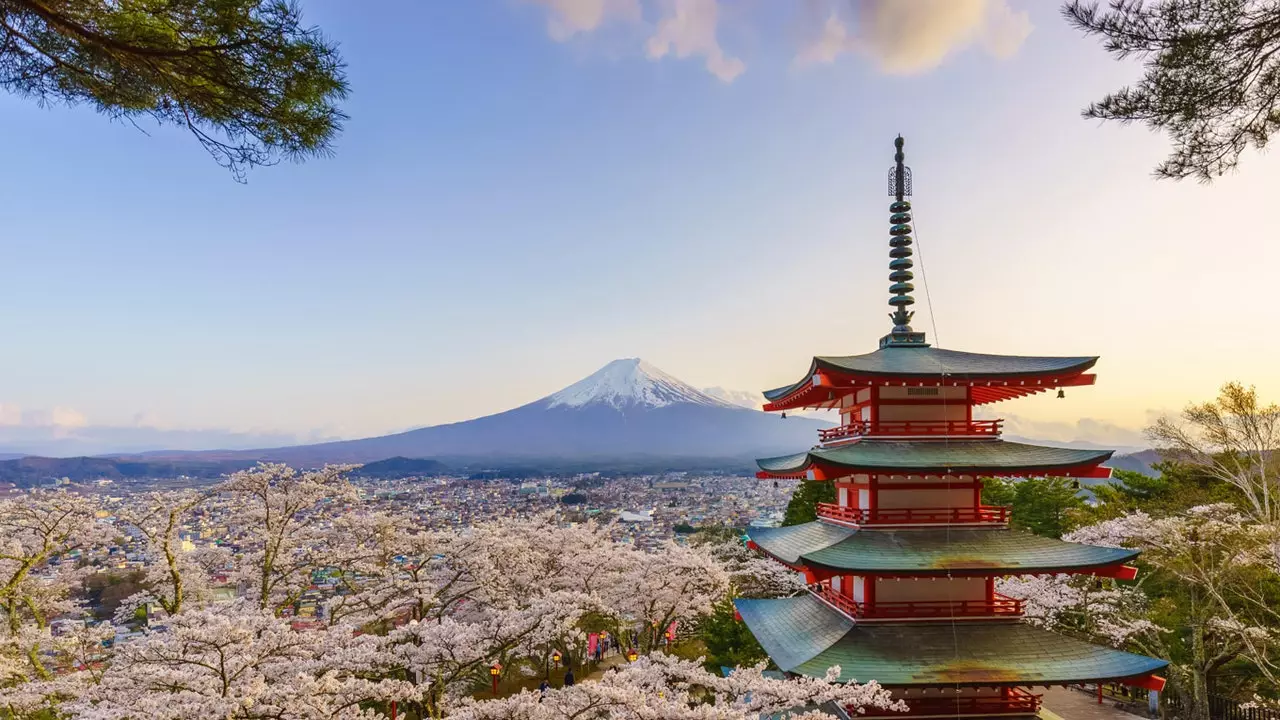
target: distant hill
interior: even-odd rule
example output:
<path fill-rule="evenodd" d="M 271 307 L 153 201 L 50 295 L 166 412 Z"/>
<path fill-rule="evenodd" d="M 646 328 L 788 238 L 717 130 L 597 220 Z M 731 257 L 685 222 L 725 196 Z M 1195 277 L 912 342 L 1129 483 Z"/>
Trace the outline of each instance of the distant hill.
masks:
<path fill-rule="evenodd" d="M 52 458 L 29 456 L 16 459 L 0 461 L 0 482 L 11 482 L 20 487 L 31 487 L 64 477 L 76 482 L 92 481 L 100 479 L 114 480 L 177 477 L 183 475 L 198 478 L 214 478 L 252 466 L 254 461 L 248 460 L 213 461 L 191 460 L 176 461 L 170 460 L 154 461 L 92 457 Z"/>
<path fill-rule="evenodd" d="M 448 466 L 436 460 L 421 458 L 408 458 L 399 456 L 365 464 L 354 471 L 354 475 L 362 477 L 378 479 L 394 479 L 417 476 L 437 474 L 447 470 Z"/>
<path fill-rule="evenodd" d="M 1156 450 L 1145 450 L 1129 454 L 1114 456 L 1105 464 L 1112 468 L 1137 472 L 1150 476 L 1159 474 L 1151 467 L 1162 459 Z"/>

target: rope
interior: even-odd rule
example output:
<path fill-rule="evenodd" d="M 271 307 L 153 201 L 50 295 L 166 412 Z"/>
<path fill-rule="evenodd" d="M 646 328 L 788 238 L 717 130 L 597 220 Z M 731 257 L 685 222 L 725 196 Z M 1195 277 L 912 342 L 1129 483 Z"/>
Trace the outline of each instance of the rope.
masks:
<path fill-rule="evenodd" d="M 940 346 L 936 317 L 932 303 L 931 294 L 928 283 L 919 228 L 918 214 L 913 209 L 912 215 L 915 252 L 918 261 L 921 283 L 925 291 L 926 305 L 929 311 L 934 344 Z M 954 654 L 957 661 L 960 659 L 958 631 L 954 608 L 955 600 L 954 578 L 949 569 L 946 575 L 948 600 L 953 606 L 951 621 Z M 943 418 L 945 423 L 943 436 L 944 447 L 948 448 L 951 437 L 945 381 L 948 375 L 945 369 L 940 369 L 940 384 L 939 389 Z M 955 707 L 958 713 L 960 708 L 960 686 L 957 682 L 954 686 Z M 947 522 L 945 529 L 945 543 L 949 548 L 952 540 L 950 535 L 951 523 Z M 950 482 L 946 485 L 950 492 Z"/>

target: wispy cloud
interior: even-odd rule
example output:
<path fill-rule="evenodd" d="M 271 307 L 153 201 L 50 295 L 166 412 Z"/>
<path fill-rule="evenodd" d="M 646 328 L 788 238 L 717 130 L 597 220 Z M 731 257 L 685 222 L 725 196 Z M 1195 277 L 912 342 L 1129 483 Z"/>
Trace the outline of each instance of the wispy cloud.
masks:
<path fill-rule="evenodd" d="M 896 74 L 923 72 L 934 68 L 955 53 L 976 45 L 998 59 L 1014 55 L 1033 29 L 1028 12 L 1014 10 L 1006 0 L 808 0 L 794 5 L 801 10 L 802 41 L 795 54 L 798 65 L 836 62 L 843 54 L 868 59 L 882 72 Z M 547 34 L 561 43 L 615 24 L 645 28 L 644 51 L 651 60 L 700 58 L 708 73 L 729 84 L 746 71 L 746 62 L 721 46 L 720 38 L 721 0 L 527 0 L 545 9 Z"/>
<path fill-rule="evenodd" d="M 656 60 L 671 54 L 680 59 L 696 56 L 704 57 L 706 69 L 713 75 L 726 83 L 731 82 L 745 70 L 745 63 L 740 59 L 726 55 L 717 39 L 718 8 L 716 0 L 667 0 L 664 4 L 666 8 L 654 34 L 649 39 L 646 46 L 648 57 Z"/>
<path fill-rule="evenodd" d="M 1140 428 L 1128 427 L 1093 418 L 1082 418 L 1072 422 L 1036 420 L 1000 412 L 995 408 L 983 407 L 978 409 L 977 415 L 984 419 L 1003 418 L 1005 434 L 1022 438 L 1057 443 L 1087 443 L 1127 451 L 1149 447 L 1150 443 Z"/>
<path fill-rule="evenodd" d="M 949 55 L 977 44 L 995 57 L 1008 58 L 1016 52 L 1033 29 L 1027 12 L 1014 10 L 1003 0 L 851 0 L 842 3 L 811 0 L 807 11 L 815 26 L 796 57 L 799 63 L 831 63 L 844 54 L 860 55 L 872 60 L 882 72 L 894 74 L 907 74 L 930 70 L 941 64 Z"/>
<path fill-rule="evenodd" d="M 642 18 L 641 0 L 529 0 L 544 7 L 548 13 L 547 24 L 547 31 L 550 37 L 560 42 L 564 42 L 581 33 L 590 33 L 612 22 L 639 23 Z"/>

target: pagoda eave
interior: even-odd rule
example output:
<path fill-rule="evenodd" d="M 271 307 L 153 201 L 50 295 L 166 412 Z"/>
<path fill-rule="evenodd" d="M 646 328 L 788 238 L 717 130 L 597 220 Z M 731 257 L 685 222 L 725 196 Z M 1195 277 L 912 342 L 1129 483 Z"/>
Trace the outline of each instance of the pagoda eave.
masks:
<path fill-rule="evenodd" d="M 941 350 L 934 348 L 900 348 L 847 358 L 814 357 L 806 377 L 793 384 L 765 392 L 765 412 L 810 408 L 833 408 L 843 395 L 867 387 L 971 387 L 971 400 L 976 406 L 1060 388 L 1090 385 L 1096 383 L 1096 375 L 1085 372 L 1096 363 L 1097 357 L 1067 358 L 1029 358 L 992 356 Z M 873 362 L 867 360 L 883 353 L 893 353 L 895 357 L 915 359 L 940 355 L 949 360 L 932 363 L 895 362 L 882 357 Z M 1037 361 L 1032 369 L 1018 370 L 1028 361 Z M 906 371 L 894 369 L 895 365 L 907 365 Z"/>
<path fill-rule="evenodd" d="M 856 574 L 861 576 L 892 580 L 927 579 L 950 577 L 1025 577 L 1063 575 L 1088 575 L 1129 580 L 1136 579 L 1137 568 L 1120 563 L 1111 563 L 1096 566 L 1066 565 L 1058 567 L 1049 566 L 1029 568 L 1015 566 L 1003 567 L 996 563 L 988 565 L 965 567 L 961 565 L 938 569 L 894 569 L 829 566 L 803 558 L 796 564 L 786 563 L 761 549 L 764 554 L 796 571 L 803 573 L 809 582 L 819 582 L 837 576 Z"/>
<path fill-rule="evenodd" d="M 857 623 L 808 594 L 795 597 L 769 600 L 736 600 L 735 607 L 748 627 L 783 671 L 810 677 L 824 677 L 829 667 L 840 666 L 840 682 L 875 680 L 887 688 L 1060 686 L 1088 682 L 1118 682 L 1140 685 L 1157 684 L 1157 672 L 1168 666 L 1167 662 L 1100 646 L 1096 646 L 1026 624 L 1020 620 L 988 620 L 960 623 Z"/>
<path fill-rule="evenodd" d="M 980 576 L 1086 574 L 1132 580 L 1136 570 L 1126 564 L 1140 555 L 1137 550 L 1086 545 L 1032 535 L 1020 530 L 940 527 L 888 530 L 869 527 L 859 529 L 818 520 L 799 525 L 753 530 L 748 537 L 752 547 L 794 569 L 811 571 L 815 581 L 848 574 L 882 577 L 943 577 L 951 575 Z"/>
<path fill-rule="evenodd" d="M 1016 468 L 928 466 L 887 468 L 874 466 L 839 465 L 820 461 L 806 464 L 803 468 L 785 471 L 758 470 L 755 475 L 757 479 L 793 479 L 823 481 L 855 474 L 886 475 L 916 475 L 937 476 L 978 475 L 986 477 L 1062 477 L 1084 479 L 1108 479 L 1112 477 L 1112 469 L 1098 464 L 1058 467 L 1024 467 Z"/>

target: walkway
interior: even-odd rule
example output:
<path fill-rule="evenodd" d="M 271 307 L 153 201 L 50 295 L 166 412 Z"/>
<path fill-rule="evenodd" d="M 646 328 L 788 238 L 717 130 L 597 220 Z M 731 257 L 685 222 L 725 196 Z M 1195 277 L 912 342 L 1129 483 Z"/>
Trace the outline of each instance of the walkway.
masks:
<path fill-rule="evenodd" d="M 1096 696 L 1068 688 L 1056 687 L 1043 691 L 1043 709 L 1040 716 L 1046 720 L 1137 720 L 1144 717 L 1121 711 L 1114 707 L 1114 701 L 1104 698 L 1103 704 L 1098 704 Z"/>

